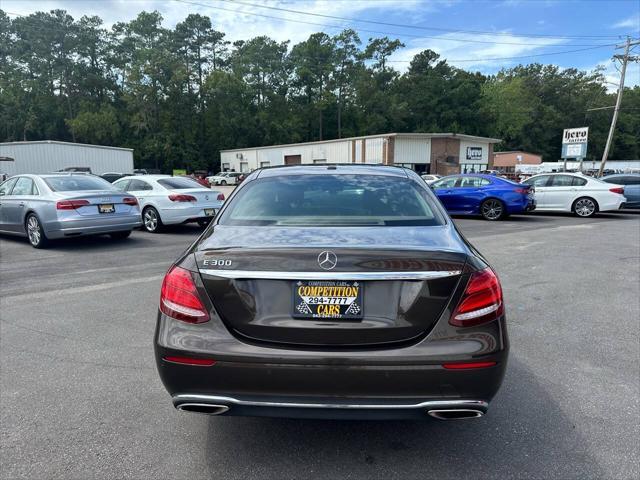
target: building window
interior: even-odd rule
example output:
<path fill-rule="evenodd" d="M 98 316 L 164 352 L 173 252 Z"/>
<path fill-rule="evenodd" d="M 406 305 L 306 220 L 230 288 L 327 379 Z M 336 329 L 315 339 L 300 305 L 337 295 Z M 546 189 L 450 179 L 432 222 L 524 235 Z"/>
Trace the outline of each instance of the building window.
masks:
<path fill-rule="evenodd" d="M 411 169 L 414 169 L 414 164 L 404 163 L 394 163 L 394 165 Z"/>
<path fill-rule="evenodd" d="M 225 171 L 229 171 L 230 169 L 230 164 L 228 163 L 222 163 L 222 169 L 223 173 Z"/>
<path fill-rule="evenodd" d="M 247 172 L 248 170 L 248 162 L 240 162 L 240 172 Z"/>
<path fill-rule="evenodd" d="M 268 161 L 262 161 L 264 162 L 260 162 L 260 168 L 270 167 L 270 162 Z"/>
<path fill-rule="evenodd" d="M 327 160 L 325 159 L 314 159 L 313 162 L 315 164 L 322 164 L 327 163 Z"/>

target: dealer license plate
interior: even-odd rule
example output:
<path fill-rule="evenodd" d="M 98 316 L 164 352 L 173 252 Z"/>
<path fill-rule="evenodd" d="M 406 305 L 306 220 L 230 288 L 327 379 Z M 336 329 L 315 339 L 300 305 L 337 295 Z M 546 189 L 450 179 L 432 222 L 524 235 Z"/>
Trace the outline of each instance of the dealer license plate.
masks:
<path fill-rule="evenodd" d="M 111 213 L 115 212 L 115 208 L 114 204 L 99 204 L 98 207 L 99 213 Z"/>
<path fill-rule="evenodd" d="M 293 288 L 293 310 L 292 314 L 293 318 L 316 319 L 331 319 L 358 320 L 363 318 L 363 294 L 364 286 L 361 282 L 353 281 L 297 281 L 292 284 Z"/>

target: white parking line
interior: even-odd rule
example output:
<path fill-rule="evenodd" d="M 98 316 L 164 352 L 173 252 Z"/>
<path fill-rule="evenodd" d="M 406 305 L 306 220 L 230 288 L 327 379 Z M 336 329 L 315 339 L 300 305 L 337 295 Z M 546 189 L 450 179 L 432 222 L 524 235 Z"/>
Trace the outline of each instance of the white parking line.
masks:
<path fill-rule="evenodd" d="M 146 277 L 126 279 L 94 285 L 80 286 L 71 286 L 61 289 L 23 294 L 3 296 L 3 302 L 7 302 L 25 300 L 40 300 L 70 294 L 76 295 L 78 294 L 103 290 L 141 283 L 159 281 L 165 275 L 155 275 Z"/>

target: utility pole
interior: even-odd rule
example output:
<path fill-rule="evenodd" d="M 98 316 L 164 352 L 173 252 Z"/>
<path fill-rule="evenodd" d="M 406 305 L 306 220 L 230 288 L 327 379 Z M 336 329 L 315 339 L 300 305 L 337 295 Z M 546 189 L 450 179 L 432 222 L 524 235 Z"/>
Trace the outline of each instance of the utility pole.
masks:
<path fill-rule="evenodd" d="M 610 128 L 601 163 L 598 175 L 598 178 L 602 176 L 609 152 L 619 112 L 624 86 L 625 76 L 627 64 L 629 60 L 629 51 L 631 46 L 640 44 L 638 40 L 632 42 L 630 37 L 628 37 L 625 46 L 624 44 L 625 51 L 624 55 L 614 55 L 614 59 L 622 59 L 622 65 L 620 81 L 617 97 Z M 637 61 L 638 57 L 634 57 L 631 59 Z M 615 48 L 623 48 L 623 46 L 618 46 Z"/>

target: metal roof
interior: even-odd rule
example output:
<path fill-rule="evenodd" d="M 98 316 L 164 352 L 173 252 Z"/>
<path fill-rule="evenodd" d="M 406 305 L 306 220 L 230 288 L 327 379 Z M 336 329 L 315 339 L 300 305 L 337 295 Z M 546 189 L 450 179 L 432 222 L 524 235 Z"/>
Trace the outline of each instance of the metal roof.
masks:
<path fill-rule="evenodd" d="M 386 134 L 379 134 L 363 136 L 326 140 L 317 141 L 275 145 L 230 149 L 220 151 L 223 152 L 235 152 L 251 150 L 281 148 L 305 145 L 314 145 L 339 142 L 389 137 L 410 138 L 420 138 L 424 139 L 429 138 L 456 138 L 464 140 L 481 141 L 492 143 L 498 143 L 502 141 L 501 139 L 492 138 L 453 133 L 388 133 Z"/>
<path fill-rule="evenodd" d="M 60 141 L 46 140 L 39 141 L 26 141 L 6 142 L 0 143 L 0 146 L 5 146 L 14 145 L 19 146 L 24 145 L 47 144 L 51 144 L 66 145 L 80 147 L 86 147 L 127 151 L 133 152 L 133 149 L 128 148 L 98 145 L 78 143 Z"/>

